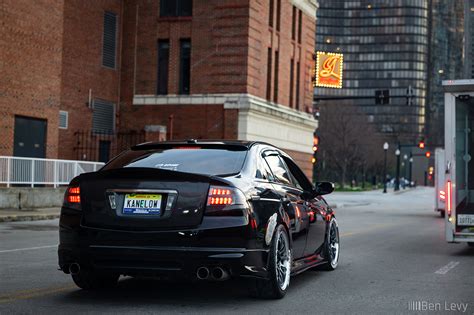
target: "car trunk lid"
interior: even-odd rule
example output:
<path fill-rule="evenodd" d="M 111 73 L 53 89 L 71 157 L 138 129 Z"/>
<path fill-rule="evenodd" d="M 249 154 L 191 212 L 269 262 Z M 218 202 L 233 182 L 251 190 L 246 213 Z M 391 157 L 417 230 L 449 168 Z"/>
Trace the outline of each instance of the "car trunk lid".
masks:
<path fill-rule="evenodd" d="M 80 180 L 81 194 L 81 202 L 83 214 L 82 225 L 89 227 L 124 230 L 164 230 L 196 227 L 201 223 L 206 204 L 206 200 L 211 180 L 216 180 L 209 176 L 160 169 L 146 168 L 121 168 L 82 175 Z M 142 207 L 148 208 L 148 204 L 160 209 L 148 213 Z M 147 197 L 154 201 L 146 201 Z M 129 201 L 134 198 L 138 201 Z"/>

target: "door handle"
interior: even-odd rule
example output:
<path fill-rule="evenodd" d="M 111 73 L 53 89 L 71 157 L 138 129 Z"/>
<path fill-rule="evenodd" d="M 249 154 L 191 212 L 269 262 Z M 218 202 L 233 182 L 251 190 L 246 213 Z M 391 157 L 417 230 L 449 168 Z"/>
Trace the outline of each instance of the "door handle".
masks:
<path fill-rule="evenodd" d="M 260 196 L 256 195 L 252 196 L 251 197 L 251 201 L 258 201 L 262 198 Z"/>

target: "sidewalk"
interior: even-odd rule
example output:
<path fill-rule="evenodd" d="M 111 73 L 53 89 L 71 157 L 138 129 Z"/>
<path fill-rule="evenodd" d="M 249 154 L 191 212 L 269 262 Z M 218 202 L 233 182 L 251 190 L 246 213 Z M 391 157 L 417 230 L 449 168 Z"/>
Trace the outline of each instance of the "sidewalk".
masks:
<path fill-rule="evenodd" d="M 0 210 L 0 222 L 28 221 L 45 220 L 54 219 L 59 218 L 60 212 L 60 208 L 42 208 L 44 209 L 21 210 L 12 210 L 4 209 Z"/>

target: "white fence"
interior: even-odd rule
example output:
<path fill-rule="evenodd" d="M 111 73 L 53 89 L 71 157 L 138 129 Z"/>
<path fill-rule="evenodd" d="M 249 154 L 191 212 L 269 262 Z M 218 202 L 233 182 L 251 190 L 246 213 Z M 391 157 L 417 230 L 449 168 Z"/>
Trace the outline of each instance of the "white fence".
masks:
<path fill-rule="evenodd" d="M 78 161 L 68 160 L 30 158 L 6 156 L 0 156 L 0 184 L 6 184 L 8 188 L 11 185 L 30 185 L 32 188 L 35 185 L 52 185 L 56 188 L 60 185 L 67 185 L 72 178 L 82 173 L 95 171 L 105 164 L 101 162 Z"/>

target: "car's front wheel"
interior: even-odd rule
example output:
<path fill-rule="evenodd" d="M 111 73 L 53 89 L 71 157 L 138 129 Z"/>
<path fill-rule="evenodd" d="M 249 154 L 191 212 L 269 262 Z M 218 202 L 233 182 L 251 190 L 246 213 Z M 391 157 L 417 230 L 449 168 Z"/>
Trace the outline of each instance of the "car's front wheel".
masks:
<path fill-rule="evenodd" d="M 292 259 L 289 237 L 284 225 L 278 225 L 275 229 L 273 240 L 272 239 L 269 255 L 268 279 L 257 279 L 255 282 L 253 295 L 260 298 L 278 299 L 283 297 L 286 293 L 288 289 L 290 280 Z"/>
<path fill-rule="evenodd" d="M 119 274 L 111 273 L 100 273 L 96 271 L 85 269 L 81 269 L 81 271 L 77 274 L 72 275 L 72 279 L 77 286 L 85 290 L 95 290 L 114 287 L 117 283 L 119 278 Z"/>
<path fill-rule="evenodd" d="M 327 263 L 323 265 L 323 269 L 332 271 L 336 269 L 338 265 L 340 252 L 340 245 L 339 232 L 338 225 L 336 220 L 333 216 L 328 224 L 328 228 L 326 236 L 326 240 L 324 246 L 324 254 L 327 259 Z"/>

